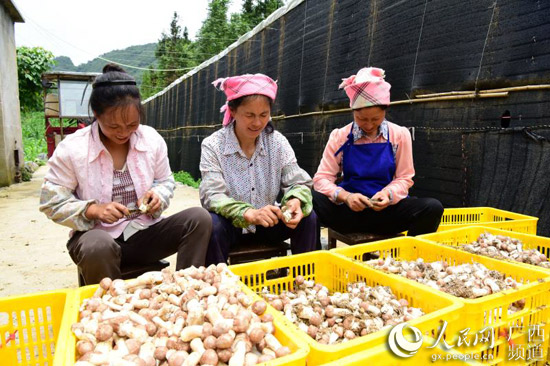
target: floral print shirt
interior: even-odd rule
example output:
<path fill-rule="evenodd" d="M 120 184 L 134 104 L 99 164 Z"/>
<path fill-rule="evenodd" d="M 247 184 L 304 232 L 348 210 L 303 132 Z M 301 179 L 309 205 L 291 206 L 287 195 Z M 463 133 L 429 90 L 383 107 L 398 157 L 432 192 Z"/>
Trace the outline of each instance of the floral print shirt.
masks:
<path fill-rule="evenodd" d="M 267 134 L 264 129 L 258 138 L 255 151 L 251 159 L 247 158 L 240 146 L 234 131 L 234 125 L 232 124 L 217 131 L 203 141 L 201 154 L 200 169 L 202 176 L 200 187 L 200 197 L 203 207 L 231 220 L 234 226 L 245 229 L 246 232 L 255 232 L 255 226 L 248 223 L 243 216 L 244 212 L 249 208 L 259 209 L 267 205 L 274 205 L 281 190 L 283 194 L 281 202 L 282 206 L 291 198 L 298 198 L 301 202 L 304 216 L 309 215 L 312 209 L 311 178 L 305 171 L 298 166 L 294 152 L 287 139 L 280 133 L 276 131 Z"/>

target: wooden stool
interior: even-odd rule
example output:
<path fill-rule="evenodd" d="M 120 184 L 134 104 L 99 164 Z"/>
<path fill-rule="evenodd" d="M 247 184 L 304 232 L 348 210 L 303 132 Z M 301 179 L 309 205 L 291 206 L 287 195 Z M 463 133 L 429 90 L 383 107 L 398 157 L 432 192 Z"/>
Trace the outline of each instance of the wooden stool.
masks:
<path fill-rule="evenodd" d="M 159 260 L 159 261 L 147 264 L 133 265 L 126 266 L 121 268 L 121 278 L 125 280 L 135 278 L 144 273 L 152 271 L 160 271 L 165 267 L 169 266 L 169 262 L 165 260 Z M 79 287 L 86 285 L 83 277 L 79 269 L 78 274 L 78 283 Z"/>
<path fill-rule="evenodd" d="M 359 233 L 351 233 L 343 234 L 336 231 L 328 227 L 328 250 L 336 248 L 336 241 L 338 240 L 345 243 L 345 244 L 352 245 L 388 239 L 403 236 L 403 233 L 387 234 Z"/>
<path fill-rule="evenodd" d="M 231 265 L 250 262 L 263 259 L 279 256 L 286 256 L 289 245 L 287 242 L 283 241 L 276 244 L 269 244 L 250 241 L 245 241 L 240 243 L 232 249 L 230 251 L 228 259 L 228 263 Z"/>

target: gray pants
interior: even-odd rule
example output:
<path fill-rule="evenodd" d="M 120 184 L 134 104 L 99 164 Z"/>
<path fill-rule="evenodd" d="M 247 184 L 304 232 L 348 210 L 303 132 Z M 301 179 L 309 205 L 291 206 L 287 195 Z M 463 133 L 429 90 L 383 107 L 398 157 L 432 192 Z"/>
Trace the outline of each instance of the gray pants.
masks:
<path fill-rule="evenodd" d="M 71 258 L 78 267 L 87 285 L 97 283 L 106 276 L 115 279 L 121 276 L 121 266 L 132 264 L 146 264 L 160 260 L 177 252 L 177 258 L 176 269 L 183 269 L 192 265 L 200 266 L 205 264 L 205 258 L 211 233 L 212 223 L 210 214 L 204 208 L 195 207 L 180 212 L 166 218 L 146 229 L 138 232 L 133 235 L 125 242 L 121 236 L 115 239 L 103 230 L 95 229 L 83 232 L 76 232 L 68 242 L 67 247 Z"/>

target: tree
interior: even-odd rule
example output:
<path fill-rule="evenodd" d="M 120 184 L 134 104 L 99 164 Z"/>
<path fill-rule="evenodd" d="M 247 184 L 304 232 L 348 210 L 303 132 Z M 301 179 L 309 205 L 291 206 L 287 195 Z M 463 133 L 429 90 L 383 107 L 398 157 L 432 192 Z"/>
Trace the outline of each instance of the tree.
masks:
<path fill-rule="evenodd" d="M 198 56 L 201 60 L 205 60 L 217 54 L 234 42 L 242 35 L 252 29 L 274 11 L 285 4 L 280 0 L 244 0 L 240 14 L 231 14 L 228 22 L 227 13 L 230 0 L 210 0 L 207 18 L 199 31 L 196 46 L 198 52 Z"/>
<path fill-rule="evenodd" d="M 187 27 L 184 28 L 183 33 L 181 27 L 178 25 L 179 19 L 178 15 L 175 11 L 170 26 L 170 34 L 162 33 L 161 39 L 159 41 L 155 54 L 160 69 L 180 69 L 194 66 L 196 63 L 193 57 L 191 46 L 191 42 L 188 35 Z M 170 83 L 179 77 L 183 73 L 180 71 L 169 71 L 164 72 L 163 79 Z"/>
<path fill-rule="evenodd" d="M 231 33 L 239 36 L 247 32 L 253 28 L 252 21 L 252 16 L 251 16 L 254 12 L 254 0 L 244 0 L 242 5 L 242 9 L 240 14 L 232 14 L 230 20 L 230 25 Z"/>
<path fill-rule="evenodd" d="M 232 14 L 229 26 L 232 37 L 236 39 L 245 33 L 250 31 L 257 25 L 271 14 L 275 10 L 284 5 L 283 1 L 279 0 L 245 0 L 242 5 L 242 9 L 240 14 Z"/>
<path fill-rule="evenodd" d="M 169 70 L 191 68 L 197 64 L 194 54 L 194 50 L 191 39 L 189 39 L 187 27 L 184 27 L 183 32 L 179 22 L 179 16 L 175 11 L 170 26 L 170 33 L 167 34 L 163 32 L 155 50 L 156 64 L 151 64 L 149 68 L 163 70 Z M 142 94 L 145 98 L 161 90 L 186 72 L 179 70 L 177 71 L 148 71 L 143 75 Z"/>
<path fill-rule="evenodd" d="M 254 27 L 276 10 L 280 7 L 284 5 L 283 1 L 279 0 L 256 0 L 255 2 L 252 0 L 245 0 L 243 6 L 242 13 L 252 30 L 253 26 Z"/>
<path fill-rule="evenodd" d="M 166 86 L 164 82 L 160 77 L 160 73 L 152 71 L 145 71 L 143 74 L 142 84 L 140 86 L 140 92 L 143 100 L 155 94 L 160 91 Z M 157 67 L 156 63 L 152 63 L 148 68 L 153 69 Z"/>
<path fill-rule="evenodd" d="M 41 110 L 42 106 L 42 85 L 41 81 L 43 73 L 51 70 L 55 63 L 54 56 L 51 52 L 39 47 L 30 48 L 22 46 L 17 48 L 17 58 L 19 85 L 19 94 L 20 104 L 23 111 Z"/>
<path fill-rule="evenodd" d="M 262 20 L 266 18 L 272 13 L 276 10 L 284 5 L 284 2 L 281 0 L 260 0 L 259 2 L 258 0 L 255 9 L 255 11 L 258 16 L 261 16 L 261 20 Z"/>
<path fill-rule="evenodd" d="M 231 14 L 228 21 L 228 6 L 232 0 L 209 0 L 207 17 L 204 21 L 197 35 L 197 39 L 194 43 L 189 39 L 187 28 L 181 29 L 177 13 L 175 13 L 170 24 L 170 34 L 163 33 L 157 45 L 155 54 L 157 62 L 152 64 L 148 68 L 157 69 L 181 69 L 193 67 L 217 54 L 234 42 L 242 35 L 252 29 L 275 10 L 285 4 L 280 0 L 244 0 L 241 13 Z M 164 72 L 156 71 L 148 71 L 143 74 L 143 82 L 141 86 L 142 95 L 144 99 L 158 92 L 185 73 L 185 70 Z"/>
<path fill-rule="evenodd" d="M 236 36 L 231 33 L 227 17 L 228 7 L 230 0 L 210 0 L 208 6 L 208 12 L 207 17 L 199 31 L 197 36 L 196 47 L 199 59 L 205 60 L 215 55 L 224 49 L 236 40 Z"/>

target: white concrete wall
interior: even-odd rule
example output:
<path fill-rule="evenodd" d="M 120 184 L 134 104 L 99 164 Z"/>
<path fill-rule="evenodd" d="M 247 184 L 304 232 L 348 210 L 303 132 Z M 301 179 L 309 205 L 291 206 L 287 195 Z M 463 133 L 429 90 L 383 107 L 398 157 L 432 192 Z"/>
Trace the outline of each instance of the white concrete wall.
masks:
<path fill-rule="evenodd" d="M 0 186 L 6 186 L 14 183 L 16 173 L 14 151 L 18 149 L 20 165 L 23 165 L 23 148 L 20 115 L 20 109 L 18 87 L 18 81 L 16 57 L 16 50 L 14 32 L 14 23 L 4 7 L 0 4 Z"/>

